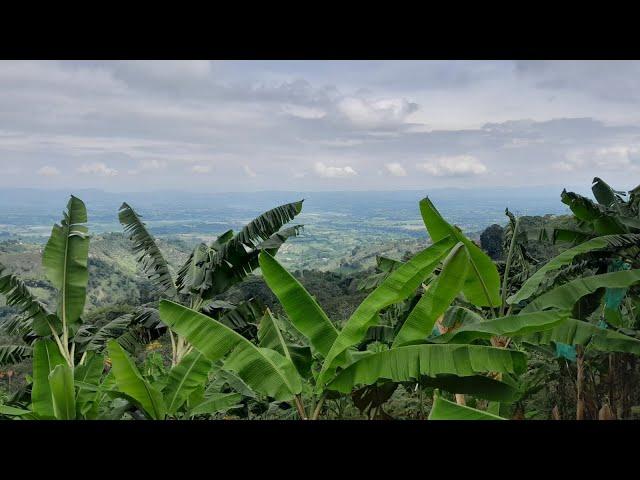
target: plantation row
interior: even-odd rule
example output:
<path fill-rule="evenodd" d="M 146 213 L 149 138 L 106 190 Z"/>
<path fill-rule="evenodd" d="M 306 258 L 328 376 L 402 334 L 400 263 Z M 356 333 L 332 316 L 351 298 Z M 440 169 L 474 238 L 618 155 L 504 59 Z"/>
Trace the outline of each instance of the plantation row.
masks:
<path fill-rule="evenodd" d="M 528 417 L 527 400 L 554 381 L 566 390 L 563 397 L 546 413 L 546 418 L 629 418 L 638 397 L 630 386 L 638 374 L 636 360 L 640 353 L 639 324 L 640 186 L 629 192 L 617 192 L 597 177 L 591 186 L 596 201 L 564 190 L 560 199 L 572 210 L 576 228 L 541 228 L 539 241 L 564 247 L 560 254 L 543 263 L 528 253 L 526 231 L 508 210 L 509 223 L 504 231 L 505 262 L 499 265 L 456 227 L 446 221 L 427 197 L 418 205 L 432 244 L 405 261 L 378 257 L 378 271 L 361 285 L 369 293 L 347 320 L 329 317 L 301 283 L 277 261 L 277 251 L 289 238 L 298 235 L 302 226 L 284 227 L 302 211 L 302 201 L 279 206 L 259 216 L 238 232 L 226 231 L 210 244 L 200 243 L 174 274 L 140 216 L 124 202 L 118 214 L 141 268 L 157 288 L 157 301 L 137 307 L 135 311 L 98 324 L 83 321 L 88 279 L 89 236 L 85 203 L 72 195 L 60 224 L 55 224 L 41 259 L 47 279 L 57 291 L 57 308 L 51 312 L 18 277 L 0 265 L 0 293 L 21 313 L 4 319 L 0 332 L 22 338 L 18 343 L 0 346 L 0 366 L 31 358 L 31 382 L 0 406 L 0 419 L 207 419 L 229 414 L 248 418 L 247 404 L 259 400 L 277 407 L 287 419 L 343 418 L 344 403 L 352 403 L 369 418 L 386 418 L 384 407 L 398 389 L 418 393 L 420 414 L 428 397 L 428 419 L 496 420 Z M 258 269 L 285 312 L 281 316 L 253 301 L 233 304 L 219 297 Z M 136 361 L 136 349 L 169 337 L 170 365 Z"/>

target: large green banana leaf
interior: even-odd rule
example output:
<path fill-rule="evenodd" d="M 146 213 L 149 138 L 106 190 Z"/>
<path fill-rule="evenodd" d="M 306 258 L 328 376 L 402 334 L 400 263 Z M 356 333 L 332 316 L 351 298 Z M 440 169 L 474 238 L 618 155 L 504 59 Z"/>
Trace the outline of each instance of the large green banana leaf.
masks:
<path fill-rule="evenodd" d="M 235 373 L 254 390 L 279 400 L 289 400 L 302 391 L 302 384 L 296 368 L 290 360 L 275 351 L 257 346 L 234 331 L 211 318 L 168 300 L 162 300 L 160 304 L 160 314 L 162 321 L 174 331 L 187 339 L 192 346 L 213 362 L 227 356 L 223 367 Z"/>
<path fill-rule="evenodd" d="M 379 311 L 388 306 L 401 301 L 410 296 L 435 269 L 450 250 L 456 243 L 451 236 L 443 238 L 417 254 L 392 272 L 357 308 L 348 320 L 339 334 L 326 357 L 317 381 L 319 391 L 329 379 L 331 370 L 342 363 L 342 353 L 348 348 L 357 344 L 363 340 L 369 328 L 377 322 Z"/>
<path fill-rule="evenodd" d="M 592 200 L 578 194 L 571 192 L 567 192 L 565 188 L 561 194 L 561 201 L 567 205 L 578 219 L 583 221 L 589 223 L 598 234 L 603 235 L 619 234 L 628 233 L 628 229 L 624 226 L 616 216 L 611 215 L 604 209 L 595 204 Z"/>
<path fill-rule="evenodd" d="M 200 245 L 185 264 L 179 271 L 176 283 L 179 291 L 195 293 L 206 299 L 212 298 L 217 294 L 223 292 L 246 277 L 249 273 L 258 267 L 258 256 L 261 250 L 269 251 L 273 256 L 278 249 L 289 237 L 297 235 L 302 227 L 296 226 L 281 230 L 279 229 L 302 211 L 302 201 L 287 204 L 281 205 L 263 213 L 243 227 L 241 231 L 231 238 L 209 247 L 204 244 Z"/>
<path fill-rule="evenodd" d="M 568 311 L 560 310 L 551 310 L 540 312 L 528 313 L 517 315 L 507 316 L 464 325 L 457 329 L 443 335 L 432 338 L 429 341 L 433 343 L 451 343 L 466 344 L 478 339 L 489 339 L 494 336 L 520 336 L 551 329 L 563 323 L 570 315 Z"/>
<path fill-rule="evenodd" d="M 72 369 L 65 363 L 56 366 L 49 376 L 49 381 L 55 418 L 61 420 L 72 420 L 76 418 L 76 404 L 75 400 L 74 375 Z"/>
<path fill-rule="evenodd" d="M 597 201 L 602 205 L 606 207 L 610 207 L 614 205 L 619 197 L 616 194 L 616 193 L 605 181 L 598 177 L 594 177 L 592 184 L 592 191 Z"/>
<path fill-rule="evenodd" d="M 457 404 L 443 398 L 438 395 L 434 399 L 433 405 L 429 415 L 428 420 L 507 420 L 503 418 L 488 412 Z"/>
<path fill-rule="evenodd" d="M 194 390 L 200 386 L 206 384 L 208 378 L 208 374 L 212 366 L 212 362 L 206 358 L 203 354 L 198 351 L 194 350 L 187 355 L 175 366 L 170 370 L 168 382 L 163 392 L 168 414 L 173 414 L 180 408 Z"/>
<path fill-rule="evenodd" d="M 83 364 L 76 366 L 74 370 L 74 380 L 79 383 L 96 386 L 99 386 L 104 366 L 104 356 L 93 351 L 89 351 L 87 354 Z M 80 387 L 77 393 L 76 398 L 77 416 L 83 417 L 95 406 L 94 402 L 97 396 L 97 392 L 91 389 Z"/>
<path fill-rule="evenodd" d="M 571 309 L 578 300 L 586 295 L 594 292 L 600 288 L 626 288 L 640 281 L 640 269 L 636 269 L 596 275 L 575 279 L 551 290 L 543 294 L 536 298 L 523 309 L 521 313 L 527 313 L 548 308 L 567 309 Z"/>
<path fill-rule="evenodd" d="M 260 266 L 264 280 L 279 300 L 288 316 L 290 321 L 298 331 L 307 337 L 312 346 L 324 356 L 326 356 L 338 335 L 338 331 L 317 302 L 295 278 L 273 257 L 266 252 L 261 252 L 259 258 Z"/>
<path fill-rule="evenodd" d="M 473 323 L 482 322 L 486 320 L 480 314 L 465 307 L 455 305 L 446 310 L 442 323 L 443 327 L 452 328 Z"/>
<path fill-rule="evenodd" d="M 108 350 L 112 365 L 112 369 L 118 391 L 128 396 L 141 406 L 146 415 L 155 420 L 165 419 L 166 407 L 161 392 L 147 382 L 142 376 L 132 360 L 116 340 L 112 339 L 108 341 Z"/>
<path fill-rule="evenodd" d="M 508 385 L 479 375 L 488 372 L 498 372 L 518 375 L 526 370 L 526 355 L 520 351 L 473 345 L 435 345 L 423 344 L 399 347 L 365 356 L 338 373 L 328 385 L 328 389 L 346 393 L 361 385 L 370 385 L 380 380 L 390 380 L 396 382 L 420 381 L 424 384 L 435 386 L 458 393 L 471 393 L 493 400 L 511 399 L 514 395 L 514 389 Z M 482 377 L 485 381 L 479 381 L 476 390 L 472 384 Z"/>
<path fill-rule="evenodd" d="M 238 393 L 214 393 L 192 408 L 189 412 L 189 416 L 211 414 L 223 412 L 239 405 L 242 398 L 242 395 Z"/>
<path fill-rule="evenodd" d="M 88 278 L 87 262 L 89 245 L 88 228 L 84 225 L 87 221 L 87 215 L 84 203 L 72 195 L 60 225 L 54 224 L 51 235 L 44 249 L 42 260 L 45 273 L 48 279 L 59 292 L 58 309 L 58 318 L 69 327 L 78 321 L 84 308 Z"/>
<path fill-rule="evenodd" d="M 60 352 L 58 347 L 51 339 L 39 339 L 34 343 L 33 350 L 33 359 L 32 363 L 33 373 L 33 381 L 31 395 L 31 410 L 37 415 L 42 418 L 54 418 L 55 416 L 50 384 L 49 381 L 49 376 L 56 366 L 67 363 Z"/>
<path fill-rule="evenodd" d="M 5 415 L 13 417 L 28 416 L 34 415 L 31 411 L 7 405 L 0 405 L 0 415 Z"/>
<path fill-rule="evenodd" d="M 522 340 L 528 343 L 546 345 L 552 342 L 570 345 L 587 345 L 598 350 L 606 352 L 618 352 L 631 353 L 636 355 L 640 355 L 640 340 L 608 329 L 603 329 L 598 326 L 582 321 L 569 318 L 557 326 L 552 329 L 524 336 Z"/>
<path fill-rule="evenodd" d="M 147 229 L 145 224 L 135 210 L 125 202 L 121 206 L 118 213 L 120 223 L 123 225 L 125 234 L 129 235 L 130 240 L 133 242 L 133 252 L 140 255 L 138 260 L 150 281 L 158 286 L 161 293 L 166 293 L 171 296 L 175 296 L 176 288 L 167 262 L 153 237 Z"/>
<path fill-rule="evenodd" d="M 508 303 L 515 304 L 527 299 L 533 295 L 544 279 L 547 273 L 554 271 L 564 266 L 571 264 L 576 256 L 586 253 L 607 248 L 618 249 L 640 244 L 640 235 L 636 234 L 625 234 L 623 235 L 612 235 L 597 237 L 564 251 L 552 259 L 538 270 L 523 284 L 519 291 L 508 299 Z"/>
<path fill-rule="evenodd" d="M 267 308 L 260 322 L 258 330 L 258 336 L 259 346 L 263 348 L 269 348 L 277 351 L 291 360 L 290 350 L 282 334 L 281 330 L 271 312 L 268 308 Z"/>
<path fill-rule="evenodd" d="M 268 307 L 259 324 L 258 333 L 259 346 L 263 348 L 268 348 L 276 351 L 291 360 L 302 377 L 306 378 L 310 376 L 313 360 L 311 348 L 307 346 L 292 344 L 287 343 L 282 334 L 281 320 L 274 317 Z"/>
<path fill-rule="evenodd" d="M 456 242 L 463 242 L 468 249 L 471 260 L 471 267 L 467 274 L 463 291 L 468 301 L 478 306 L 490 306 L 495 307 L 501 305 L 500 288 L 500 277 L 495 264 L 483 251 L 456 228 L 448 223 L 440 214 L 428 197 L 420 201 L 420 209 L 423 220 L 432 240 L 436 242 L 448 235 L 454 237 Z"/>
<path fill-rule="evenodd" d="M 451 251 L 445 260 L 440 274 L 429 286 L 427 290 L 413 309 L 402 326 L 393 343 L 392 348 L 405 344 L 425 339 L 431 334 L 434 325 L 439 316 L 443 314 L 458 294 L 463 286 L 469 264 L 469 255 L 463 243 L 459 242 Z"/>

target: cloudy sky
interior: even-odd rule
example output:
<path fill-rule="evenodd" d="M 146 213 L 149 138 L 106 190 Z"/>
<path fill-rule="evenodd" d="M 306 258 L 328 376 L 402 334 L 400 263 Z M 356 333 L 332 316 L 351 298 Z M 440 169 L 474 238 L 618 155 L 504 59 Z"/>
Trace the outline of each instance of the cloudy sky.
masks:
<path fill-rule="evenodd" d="M 631 188 L 640 182 L 640 62 L 490 61 L 229 61 L 24 62 L 0 61 L 0 187 L 93 187 L 111 191 L 172 189 L 200 191 L 417 189 L 456 186 L 588 185 L 593 176 L 601 176 L 618 188 Z"/>

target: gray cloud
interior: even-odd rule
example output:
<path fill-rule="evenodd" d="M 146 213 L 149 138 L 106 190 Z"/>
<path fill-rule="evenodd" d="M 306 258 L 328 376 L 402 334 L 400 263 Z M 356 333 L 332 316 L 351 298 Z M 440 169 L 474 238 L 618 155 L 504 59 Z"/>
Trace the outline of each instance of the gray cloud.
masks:
<path fill-rule="evenodd" d="M 637 172 L 640 143 L 638 62 L 296 62 L 0 62 L 0 186 L 98 187 L 113 190 L 170 188 L 203 190 L 427 188 L 431 186 L 470 186 L 482 179 L 482 185 L 562 184 L 589 181 L 595 174 L 631 187 L 628 171 Z"/>

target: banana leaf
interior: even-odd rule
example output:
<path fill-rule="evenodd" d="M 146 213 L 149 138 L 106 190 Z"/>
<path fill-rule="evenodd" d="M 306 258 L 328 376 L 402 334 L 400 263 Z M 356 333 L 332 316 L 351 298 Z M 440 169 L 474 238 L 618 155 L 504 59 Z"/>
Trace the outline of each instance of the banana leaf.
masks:
<path fill-rule="evenodd" d="M 636 355 L 640 355 L 640 340 L 634 338 L 615 331 L 599 328 L 601 327 L 582 321 L 569 318 L 553 329 L 524 336 L 522 341 L 536 345 L 548 345 L 552 343 L 559 344 L 588 346 L 597 350 L 605 352 L 616 352 L 631 353 Z"/>
<path fill-rule="evenodd" d="M 232 408 L 241 406 L 239 404 L 242 399 L 242 395 L 238 393 L 216 393 L 206 398 L 200 403 L 194 406 L 189 412 L 189 416 L 213 414 L 226 411 Z"/>
<path fill-rule="evenodd" d="M 427 290 L 413 309 L 402 326 L 395 339 L 392 348 L 405 344 L 424 339 L 429 336 L 437 319 L 442 315 L 459 293 L 464 283 L 469 263 L 469 255 L 465 246 L 460 241 L 451 251 L 445 260 L 441 273 L 429 286 Z"/>
<path fill-rule="evenodd" d="M 489 339 L 494 336 L 520 336 L 551 329 L 563 323 L 569 316 L 569 312 L 562 310 L 547 311 L 530 313 L 501 317 L 494 319 L 486 320 L 482 322 L 467 324 L 455 330 L 434 338 L 428 339 L 432 343 L 450 343 L 465 344 L 470 343 L 478 339 Z"/>
<path fill-rule="evenodd" d="M 59 292 L 58 307 L 58 316 L 62 322 L 71 328 L 79 320 L 84 308 L 88 278 L 88 271 L 87 267 L 89 243 L 88 228 L 84 225 L 87 221 L 87 215 L 84 203 L 72 195 L 60 225 L 54 224 L 51 235 L 44 249 L 42 260 L 43 267 L 47 278 Z"/>
<path fill-rule="evenodd" d="M 595 275 L 588 277 L 575 279 L 551 290 L 543 294 L 536 298 L 523 309 L 521 313 L 528 313 L 549 308 L 564 309 L 570 310 L 575 303 L 583 297 L 596 291 L 601 288 L 626 288 L 640 281 L 640 269 L 631 270 Z"/>
<path fill-rule="evenodd" d="M 526 357 L 524 353 L 512 350 L 472 345 L 433 345 L 424 344 L 399 347 L 365 356 L 338 373 L 332 381 L 327 385 L 327 389 L 347 393 L 360 385 L 371 385 L 381 380 L 400 382 L 419 381 L 424 385 L 435 386 L 458 393 L 470 393 L 492 400 L 513 399 L 517 392 L 514 386 L 480 375 L 489 372 L 498 372 L 518 375 L 526 371 Z"/>
<path fill-rule="evenodd" d="M 51 339 L 39 339 L 34 343 L 33 350 L 33 383 L 31 393 L 31 410 L 40 417 L 45 418 L 55 418 L 51 389 L 49 381 L 49 376 L 56 366 L 66 364 L 66 362 L 59 350 L 57 345 Z"/>
<path fill-rule="evenodd" d="M 606 249 L 620 249 L 640 244 L 640 235 L 636 234 L 627 234 L 623 235 L 614 235 L 597 237 L 567 250 L 553 258 L 538 270 L 525 282 L 517 293 L 508 298 L 508 304 L 515 304 L 527 299 L 534 294 L 548 273 L 557 270 L 562 267 L 571 264 L 576 256 L 597 250 Z"/>
<path fill-rule="evenodd" d="M 260 266 L 264 280 L 276 296 L 282 305 L 292 325 L 306 337 L 314 348 L 324 356 L 326 356 L 338 335 L 338 331 L 317 302 L 295 278 L 274 258 L 266 252 L 261 252 L 259 258 Z"/>
<path fill-rule="evenodd" d="M 224 368 L 236 373 L 242 380 L 254 390 L 279 400 L 289 400 L 302 391 L 301 380 L 292 362 L 287 358 L 273 350 L 259 347 L 237 333 L 213 319 L 176 303 L 163 299 L 160 304 L 160 315 L 164 323 L 175 332 L 186 338 L 190 344 L 213 363 L 225 357 Z"/>
<path fill-rule="evenodd" d="M 139 214 L 130 206 L 126 202 L 121 205 L 118 214 L 120 223 L 123 225 L 125 234 L 129 235 L 129 239 L 133 242 L 133 252 L 140 255 L 137 260 L 142 266 L 143 271 L 147 274 L 147 278 L 158 287 L 160 294 L 165 293 L 173 297 L 177 291 L 167 262 L 153 237 L 147 229 Z"/>
<path fill-rule="evenodd" d="M 346 359 L 342 354 L 348 348 L 361 342 L 369 329 L 377 321 L 380 310 L 409 297 L 432 272 L 455 244 L 451 236 L 447 236 L 417 254 L 392 272 L 357 308 L 343 327 L 327 355 L 317 381 L 319 391 L 329 379 L 330 373 L 335 366 L 343 365 Z M 335 360 L 336 365 L 332 365 Z"/>
<path fill-rule="evenodd" d="M 121 346 L 114 339 L 108 340 L 108 350 L 112 365 L 112 370 L 118 391 L 126 395 L 135 401 L 151 419 L 158 420 L 165 418 L 166 408 L 161 392 L 147 382 L 142 376 L 134 363 Z"/>
<path fill-rule="evenodd" d="M 208 378 L 208 374 L 213 364 L 199 351 L 193 350 L 188 354 L 176 365 L 170 371 L 168 377 L 168 383 L 162 392 L 167 408 L 167 413 L 173 415 L 184 403 L 195 389 L 202 385 L 206 384 Z"/>
<path fill-rule="evenodd" d="M 439 396 L 435 396 L 432 408 L 429 415 L 428 420 L 507 420 L 503 418 L 488 412 L 457 404 Z"/>
<path fill-rule="evenodd" d="M 75 393 L 73 373 L 72 369 L 65 363 L 56 366 L 49 376 L 49 381 L 55 418 L 59 420 L 72 420 L 76 418 L 76 412 Z"/>
<path fill-rule="evenodd" d="M 488 306 L 495 307 L 501 305 L 500 288 L 500 277 L 495 264 L 478 246 L 462 234 L 460 230 L 449 224 L 440 214 L 428 197 L 420 201 L 420 209 L 423 220 L 432 240 L 436 242 L 448 235 L 454 237 L 456 242 L 461 241 L 467 247 L 471 260 L 471 267 L 467 274 L 463 291 L 468 301 L 478 306 Z"/>
<path fill-rule="evenodd" d="M 74 379 L 76 383 L 80 382 L 88 385 L 99 386 L 104 368 L 104 356 L 91 351 L 87 353 L 83 364 L 76 366 L 74 370 Z M 97 396 L 97 392 L 87 388 L 79 387 L 76 397 L 77 417 L 84 417 L 92 408 L 97 407 L 94 403 Z"/>

